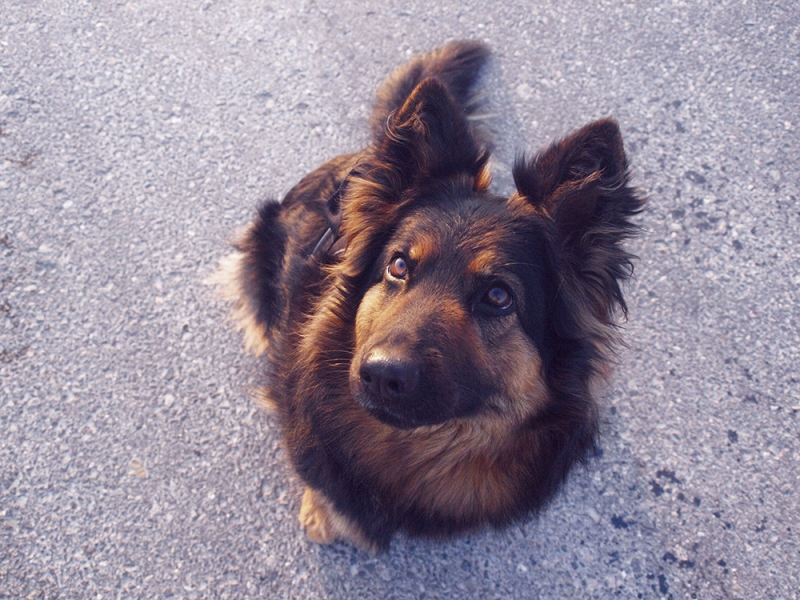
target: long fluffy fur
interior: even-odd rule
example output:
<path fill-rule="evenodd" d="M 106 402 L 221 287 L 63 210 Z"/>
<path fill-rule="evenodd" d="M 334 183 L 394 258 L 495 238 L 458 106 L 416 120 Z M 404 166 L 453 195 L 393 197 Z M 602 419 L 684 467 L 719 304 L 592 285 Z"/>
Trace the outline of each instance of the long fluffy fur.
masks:
<path fill-rule="evenodd" d="M 626 310 L 620 285 L 630 274 L 631 260 L 622 243 L 636 232 L 631 220 L 644 203 L 629 183 L 628 167 L 618 127 L 612 120 L 594 122 L 513 168 L 517 192 L 507 200 L 488 193 L 488 144 L 469 122 L 476 106 L 473 87 L 490 53 L 481 42 L 453 42 L 398 69 L 379 90 L 371 122 L 373 140 L 365 150 L 331 160 L 305 177 L 280 204 L 267 201 L 237 243 L 237 252 L 223 264 L 222 277 L 247 345 L 258 353 L 266 350 L 271 380 L 264 394 L 276 405 L 293 465 L 307 485 L 300 518 L 313 540 L 326 542 L 341 536 L 373 549 L 385 549 L 396 531 L 441 538 L 487 525 L 502 527 L 542 509 L 562 484 L 571 466 L 591 452 L 598 427 L 594 387 L 606 373 L 616 340 L 615 315 Z M 426 399 L 410 395 L 400 407 L 400 428 L 369 412 L 387 398 L 371 396 L 358 374 L 371 350 L 395 324 L 406 329 L 385 339 L 421 338 L 435 353 L 404 350 L 434 395 Z M 498 271 L 517 283 L 515 311 L 507 317 L 490 317 L 473 290 L 460 297 L 463 282 L 477 281 Z M 430 266 L 411 282 L 440 292 L 419 295 L 418 304 L 409 308 L 403 299 L 415 289 L 387 278 L 385 263 L 401 242 L 413 245 L 408 263 Z M 347 249 L 341 254 L 311 254 L 330 221 L 333 210 Z M 426 410 L 414 412 L 407 408 L 413 400 Z M 448 364 L 471 365 L 454 374 Z"/>

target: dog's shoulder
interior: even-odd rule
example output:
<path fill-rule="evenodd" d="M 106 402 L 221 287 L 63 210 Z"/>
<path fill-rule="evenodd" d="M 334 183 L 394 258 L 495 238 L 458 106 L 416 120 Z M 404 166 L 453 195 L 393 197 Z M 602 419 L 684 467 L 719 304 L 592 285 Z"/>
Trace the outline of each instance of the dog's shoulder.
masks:
<path fill-rule="evenodd" d="M 284 211 L 295 210 L 300 206 L 315 212 L 319 212 L 330 197 L 335 194 L 350 172 L 361 158 L 359 153 L 341 155 L 327 161 L 306 175 L 287 193 L 281 203 Z"/>

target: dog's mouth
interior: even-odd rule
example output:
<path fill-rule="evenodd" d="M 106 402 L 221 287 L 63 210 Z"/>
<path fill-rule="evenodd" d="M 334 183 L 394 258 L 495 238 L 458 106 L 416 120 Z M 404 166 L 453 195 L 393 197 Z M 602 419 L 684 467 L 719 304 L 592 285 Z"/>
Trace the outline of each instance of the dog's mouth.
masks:
<path fill-rule="evenodd" d="M 409 430 L 417 428 L 430 423 L 420 423 L 406 415 L 395 413 L 386 407 L 376 406 L 370 402 L 366 402 L 359 401 L 358 403 L 367 410 L 372 417 L 385 424 L 398 429 Z"/>
<path fill-rule="evenodd" d="M 434 402 L 425 402 L 425 396 L 415 398 L 407 403 L 397 402 L 395 398 L 374 395 L 361 380 L 351 382 L 353 397 L 358 405 L 365 409 L 370 416 L 385 424 L 398 429 L 408 430 L 426 426 L 438 425 L 453 417 L 452 411 L 441 408 L 430 410 Z"/>

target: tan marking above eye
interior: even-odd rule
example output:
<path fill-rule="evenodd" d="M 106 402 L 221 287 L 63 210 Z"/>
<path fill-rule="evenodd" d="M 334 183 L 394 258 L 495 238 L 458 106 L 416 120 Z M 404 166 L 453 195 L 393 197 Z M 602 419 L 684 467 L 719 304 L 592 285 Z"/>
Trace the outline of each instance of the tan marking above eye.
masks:
<path fill-rule="evenodd" d="M 434 235 L 427 233 L 419 233 L 414 236 L 414 240 L 409 249 L 407 254 L 409 259 L 416 263 L 432 259 L 438 256 L 440 252 L 440 240 Z"/>
<path fill-rule="evenodd" d="M 467 266 L 467 271 L 470 273 L 480 275 L 487 274 L 492 271 L 492 266 L 497 263 L 497 256 L 495 252 L 488 250 L 480 251 L 475 257 L 472 258 Z"/>

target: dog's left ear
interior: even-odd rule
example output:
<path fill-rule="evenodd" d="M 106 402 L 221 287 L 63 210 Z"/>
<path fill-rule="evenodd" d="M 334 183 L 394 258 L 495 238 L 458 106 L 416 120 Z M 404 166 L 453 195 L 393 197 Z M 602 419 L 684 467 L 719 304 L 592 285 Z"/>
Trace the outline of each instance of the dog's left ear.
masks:
<path fill-rule="evenodd" d="M 396 187 L 404 189 L 417 181 L 451 176 L 463 173 L 475 179 L 477 188 L 489 155 L 489 151 L 478 143 L 470 128 L 463 108 L 458 105 L 443 83 L 431 76 L 418 84 L 401 108 L 390 119 L 383 136 L 377 140 L 376 156 L 391 167 Z"/>
<path fill-rule="evenodd" d="M 628 166 L 618 125 L 611 118 L 592 123 L 552 146 L 531 160 L 518 159 L 513 169 L 513 176 L 518 191 L 512 201 L 525 200 L 553 223 L 562 281 L 573 288 L 570 292 L 576 299 L 589 304 L 595 316 L 605 323 L 611 323 L 615 307 L 627 310 L 619 284 L 632 273 L 631 255 L 622 248 L 622 242 L 633 235 L 637 229 L 629 219 L 642 210 L 644 202 L 628 184 Z"/>

